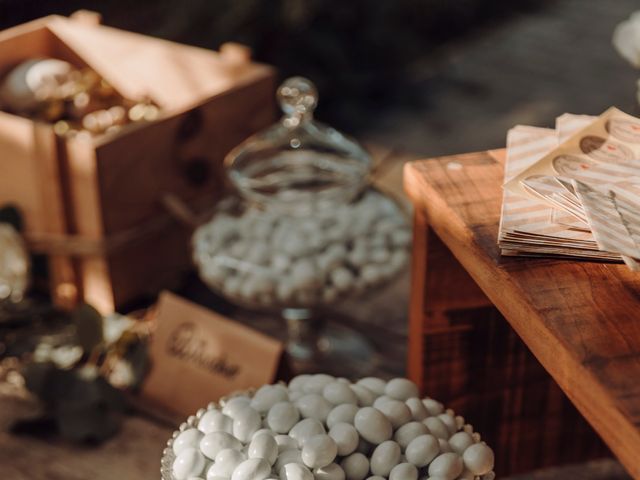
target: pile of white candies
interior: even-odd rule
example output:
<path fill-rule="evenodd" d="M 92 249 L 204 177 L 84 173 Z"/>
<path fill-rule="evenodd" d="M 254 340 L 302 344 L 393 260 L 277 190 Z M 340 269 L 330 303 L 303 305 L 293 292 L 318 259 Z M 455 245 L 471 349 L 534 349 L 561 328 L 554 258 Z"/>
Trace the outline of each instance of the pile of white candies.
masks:
<path fill-rule="evenodd" d="M 411 233 L 404 215 L 393 201 L 371 189 L 356 202 L 333 207 L 328 214 L 299 217 L 283 215 L 267 210 L 248 209 L 243 215 L 236 217 L 221 212 L 195 232 L 193 239 L 194 259 L 203 281 L 229 298 L 244 304 L 263 306 L 283 305 L 290 306 L 308 306 L 332 302 L 341 296 L 380 284 L 394 275 L 403 267 L 408 257 L 407 249 L 411 241 Z"/>
<path fill-rule="evenodd" d="M 323 374 L 297 376 L 287 386 L 280 384 L 262 386 L 252 397 L 244 395 L 233 397 L 225 402 L 221 409 L 212 403 L 208 409 L 202 409 L 176 432 L 169 445 L 175 455 L 171 470 L 175 480 L 263 480 L 270 479 L 293 480 L 418 480 L 493 480 L 494 455 L 492 451 L 463 419 L 430 398 L 419 399 L 417 386 L 407 379 L 397 378 L 386 382 L 378 378 L 369 377 L 352 384 L 348 380 Z"/>

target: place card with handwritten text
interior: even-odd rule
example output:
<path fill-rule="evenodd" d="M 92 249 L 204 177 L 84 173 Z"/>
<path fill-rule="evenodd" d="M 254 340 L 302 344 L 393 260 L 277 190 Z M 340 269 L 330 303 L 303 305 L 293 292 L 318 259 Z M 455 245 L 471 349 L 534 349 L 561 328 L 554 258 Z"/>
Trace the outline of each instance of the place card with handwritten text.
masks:
<path fill-rule="evenodd" d="M 210 402 L 230 393 L 270 383 L 274 380 L 282 352 L 282 346 L 278 341 L 173 294 L 165 292 L 160 295 L 156 316 L 157 325 L 150 345 L 151 371 L 143 386 L 142 396 L 156 406 L 173 413 L 188 415 Z"/>

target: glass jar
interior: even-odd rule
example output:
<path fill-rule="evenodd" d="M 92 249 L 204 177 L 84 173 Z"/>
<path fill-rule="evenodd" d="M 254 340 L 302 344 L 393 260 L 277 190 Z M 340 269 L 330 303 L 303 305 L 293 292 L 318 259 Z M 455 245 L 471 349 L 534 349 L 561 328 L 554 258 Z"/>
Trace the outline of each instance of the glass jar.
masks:
<path fill-rule="evenodd" d="M 284 114 L 280 122 L 248 139 L 230 152 L 225 161 L 226 172 L 236 192 L 221 201 L 214 217 L 195 231 L 193 239 L 194 259 L 201 278 L 208 286 L 232 302 L 248 308 L 282 312 L 289 325 L 289 352 L 296 358 L 310 358 L 317 354 L 317 340 L 309 340 L 310 329 L 317 333 L 316 325 L 312 320 L 317 312 L 333 305 L 342 298 L 362 293 L 387 282 L 403 269 L 407 259 L 411 235 L 406 216 L 397 203 L 372 187 L 370 181 L 372 158 L 358 143 L 332 128 L 317 122 L 312 118 L 318 95 L 312 83 L 300 76 L 285 81 L 278 90 L 278 99 Z M 369 347 L 363 357 L 371 357 Z"/>

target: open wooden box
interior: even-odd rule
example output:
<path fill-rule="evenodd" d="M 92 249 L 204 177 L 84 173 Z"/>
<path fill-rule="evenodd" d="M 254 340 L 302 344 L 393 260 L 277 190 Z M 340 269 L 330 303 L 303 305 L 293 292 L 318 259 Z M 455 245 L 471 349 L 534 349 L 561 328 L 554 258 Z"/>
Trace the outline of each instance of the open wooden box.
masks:
<path fill-rule="evenodd" d="M 275 72 L 271 67 L 251 62 L 246 51 L 237 45 L 223 48 L 220 53 L 135 34 L 99 25 L 97 15 L 85 12 L 71 17 L 50 16 L 0 32 L 0 74 L 28 58 L 57 57 L 80 67 L 89 66 L 109 82 L 124 97 L 132 100 L 151 99 L 162 111 L 157 121 L 127 125 L 117 132 L 94 137 L 61 138 L 54 133 L 53 126 L 0 111 L 0 205 L 11 202 L 19 207 L 25 220 L 25 237 L 34 250 L 48 253 L 49 276 L 52 298 L 60 305 L 71 305 L 83 299 L 105 313 L 172 284 L 189 265 L 189 230 L 175 220 L 165 208 L 166 198 L 178 199 L 197 211 L 212 207 L 223 190 L 222 160 L 228 151 L 251 134 L 274 121 Z"/>

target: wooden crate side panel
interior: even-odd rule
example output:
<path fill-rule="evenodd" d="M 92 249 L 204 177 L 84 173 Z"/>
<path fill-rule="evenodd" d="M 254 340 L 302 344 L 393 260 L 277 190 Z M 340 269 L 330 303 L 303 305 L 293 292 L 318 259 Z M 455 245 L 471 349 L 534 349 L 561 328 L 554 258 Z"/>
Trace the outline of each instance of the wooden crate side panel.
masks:
<path fill-rule="evenodd" d="M 481 307 L 491 305 L 484 294 L 429 226 L 424 210 L 417 207 L 414 212 L 412 259 L 412 280 L 409 318 L 410 328 L 408 351 L 408 376 L 421 387 L 424 377 L 423 373 L 424 347 L 422 340 L 422 335 L 426 329 L 449 328 L 447 311 Z"/>
<path fill-rule="evenodd" d="M 65 157 L 61 152 L 65 150 L 64 141 L 56 136 L 51 126 L 43 123 L 34 123 L 34 154 L 38 167 L 34 179 L 39 183 L 42 203 L 40 207 L 43 213 L 45 222 L 44 231 L 51 234 L 64 235 L 69 231 L 70 213 L 68 209 L 69 198 L 64 177 L 66 166 L 61 164 L 61 159 Z M 59 307 L 70 308 L 77 302 L 79 294 L 78 287 L 78 271 L 71 258 L 67 255 L 51 254 L 48 258 L 49 269 L 48 273 L 51 297 L 54 303 Z"/>
<path fill-rule="evenodd" d="M 424 345 L 423 341 L 425 306 L 424 307 L 426 273 L 427 235 L 426 220 L 421 209 L 414 209 L 412 254 L 411 261 L 411 286 L 409 316 L 409 328 L 407 370 L 407 376 L 416 383 L 421 390 L 424 388 Z"/>
<path fill-rule="evenodd" d="M 254 84 L 235 89 L 204 102 L 193 110 L 129 132 L 108 142 L 99 144 L 96 151 L 101 211 L 105 237 L 109 237 L 133 229 L 150 221 L 168 215 L 161 199 L 168 194 L 173 194 L 196 210 L 210 209 L 224 192 L 224 175 L 222 164 L 225 155 L 236 145 L 253 133 L 274 122 L 274 77 L 270 74 Z M 130 302 L 140 295 L 148 295 L 172 284 L 179 275 L 191 266 L 189 240 L 191 232 L 177 221 L 161 232 L 108 255 L 108 269 L 110 274 L 115 305 L 122 305 Z"/>
<path fill-rule="evenodd" d="M 98 243 L 104 240 L 103 208 L 99 194 L 99 174 L 94 143 L 92 139 L 84 137 L 68 139 L 61 162 L 65 163 L 66 177 L 65 188 L 69 195 L 68 209 L 70 217 L 68 234 L 80 236 L 84 239 Z M 73 257 L 79 277 L 78 287 L 82 298 L 103 313 L 111 313 L 114 308 L 114 303 L 112 285 L 109 268 L 104 256 L 98 254 Z"/>
<path fill-rule="evenodd" d="M 95 153 L 98 164 L 101 202 L 105 207 L 103 212 L 105 233 L 110 234 L 134 227 L 141 222 L 165 211 L 159 201 L 166 193 L 171 193 L 188 202 L 198 199 L 218 197 L 222 186 L 222 160 L 228 151 L 257 130 L 264 127 L 274 120 L 273 77 L 267 77 L 258 82 L 216 97 L 207 101 L 193 110 L 131 131 L 99 145 Z"/>
<path fill-rule="evenodd" d="M 39 167 L 34 150 L 34 125 L 32 121 L 1 112 L 0 113 L 0 174 L 0 204 L 13 203 L 17 205 L 21 211 L 24 219 L 25 233 L 41 233 L 46 231 L 47 222 L 46 213 L 42 208 L 44 203 L 42 198 L 40 180 Z"/>
<path fill-rule="evenodd" d="M 52 56 L 54 49 L 54 38 L 52 34 L 45 26 L 45 22 L 34 22 L 32 23 L 23 25 L 7 30 L 0 32 L 0 73 L 4 74 L 8 70 L 20 62 L 32 58 Z"/>
<path fill-rule="evenodd" d="M 608 451 L 603 443 L 500 314 L 493 307 L 477 310 L 452 311 L 448 313 L 450 328 L 427 329 L 424 335 L 424 393 L 440 400 L 466 418 L 496 452 L 496 471 L 499 476 L 521 472 L 552 465 L 579 461 L 605 455 Z"/>

